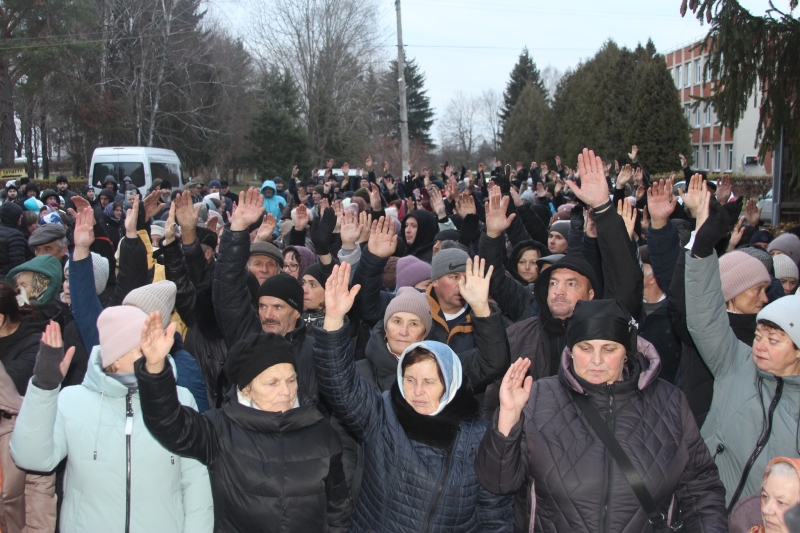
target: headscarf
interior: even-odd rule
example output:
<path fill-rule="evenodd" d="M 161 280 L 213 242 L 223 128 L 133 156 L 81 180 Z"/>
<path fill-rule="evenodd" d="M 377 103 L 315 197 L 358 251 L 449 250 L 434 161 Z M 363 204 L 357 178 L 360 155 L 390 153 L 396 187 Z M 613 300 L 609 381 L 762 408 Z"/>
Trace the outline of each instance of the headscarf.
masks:
<path fill-rule="evenodd" d="M 397 377 L 399 390 L 405 400 L 405 395 L 403 387 L 403 372 L 402 363 L 406 355 L 416 348 L 422 348 L 430 352 L 435 358 L 444 378 L 444 385 L 445 389 L 440 400 L 438 408 L 427 416 L 433 416 L 439 414 L 455 397 L 457 392 L 462 384 L 463 372 L 460 360 L 453 350 L 445 344 L 435 341 L 424 341 L 412 344 L 406 348 L 398 359 L 397 368 Z"/>
<path fill-rule="evenodd" d="M 409 245 L 407 250 L 406 255 L 414 255 L 418 257 L 428 251 L 432 249 L 435 237 L 438 232 L 438 225 L 434 215 L 425 210 L 421 209 L 410 212 L 404 220 L 401 228 L 403 232 L 402 237 L 405 239 L 404 233 L 405 227 L 409 218 L 414 218 L 418 226 L 417 232 L 413 243 Z"/>

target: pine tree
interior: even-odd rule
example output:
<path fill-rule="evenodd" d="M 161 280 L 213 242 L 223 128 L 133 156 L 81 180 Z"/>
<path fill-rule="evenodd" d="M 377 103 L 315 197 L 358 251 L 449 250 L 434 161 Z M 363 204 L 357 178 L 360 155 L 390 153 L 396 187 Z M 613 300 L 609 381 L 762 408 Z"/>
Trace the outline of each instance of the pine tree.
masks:
<path fill-rule="evenodd" d="M 406 86 L 406 92 L 409 138 L 410 142 L 416 141 L 431 148 L 435 148 L 431 134 L 434 113 L 425 89 L 425 77 L 415 60 L 406 58 L 404 71 Z M 397 77 L 397 59 L 390 62 L 388 71 L 383 74 L 382 81 L 382 86 L 384 94 L 384 102 L 380 107 L 379 118 L 385 125 L 387 133 L 392 137 L 399 138 L 400 130 L 399 105 L 399 91 Z"/>
<path fill-rule="evenodd" d="M 519 57 L 518 61 L 512 70 L 509 81 L 503 95 L 503 105 L 501 109 L 500 116 L 503 122 L 507 121 L 515 104 L 528 83 L 535 85 L 543 94 L 546 94 L 544 85 L 538 69 L 530 56 L 527 47 L 525 47 Z"/>
<path fill-rule="evenodd" d="M 543 155 L 542 142 L 543 138 L 542 129 L 549 111 L 544 95 L 535 84 L 528 83 L 520 95 L 506 123 L 501 150 L 502 159 L 510 162 L 519 161 L 527 162 L 541 159 Z"/>
<path fill-rule="evenodd" d="M 282 72 L 273 66 L 265 77 L 259 111 L 252 124 L 247 138 L 250 144 L 249 159 L 262 175 L 269 177 L 276 176 L 289 176 L 294 165 L 309 166 L 310 156 L 308 134 L 299 122 L 299 108 L 297 91 L 289 71 Z"/>

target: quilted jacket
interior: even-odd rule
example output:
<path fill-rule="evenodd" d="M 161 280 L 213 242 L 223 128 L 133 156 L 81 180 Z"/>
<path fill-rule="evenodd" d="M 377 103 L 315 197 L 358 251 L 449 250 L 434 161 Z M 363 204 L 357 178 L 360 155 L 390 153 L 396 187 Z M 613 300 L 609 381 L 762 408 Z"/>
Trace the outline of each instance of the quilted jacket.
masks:
<path fill-rule="evenodd" d="M 364 469 L 359 500 L 351 524 L 351 532 L 445 532 L 449 533 L 484 532 L 510 532 L 512 525 L 512 498 L 491 494 L 481 487 L 475 474 L 474 463 L 478 445 L 488 425 L 480 416 L 477 401 L 462 387 L 456 397 L 475 404 L 471 415 L 463 419 L 449 448 L 422 442 L 436 430 L 428 427 L 427 434 L 409 435 L 415 429 L 400 420 L 414 417 L 404 412 L 396 382 L 392 390 L 380 394 L 356 372 L 348 323 L 339 330 L 331 333 L 318 328 L 314 335 L 314 352 L 319 390 L 327 397 L 335 413 L 364 445 Z"/>
<path fill-rule="evenodd" d="M 800 454 L 800 427 L 798 423 L 800 408 L 800 376 L 786 376 L 781 378 L 758 369 L 753 359 L 751 347 L 739 340 L 730 326 L 721 289 L 717 254 L 704 258 L 695 258 L 687 251 L 685 276 L 687 325 L 698 351 L 714 377 L 713 401 L 701 432 L 708 447 L 714 455 L 729 502 L 738 485 L 745 466 L 754 451 L 757 442 L 767 426 L 767 413 L 773 410 L 771 432 L 768 440 L 752 466 L 740 497 L 759 493 L 766 465 L 772 459 L 779 456 L 796 457 Z"/>
<path fill-rule="evenodd" d="M 573 400 L 573 394 L 586 394 L 607 423 L 663 512 L 667 511 L 675 495 L 687 532 L 727 532 L 727 522 L 723 487 L 716 468 L 701 438 L 685 397 L 676 387 L 656 378 L 660 363 L 651 344 L 639 338 L 639 349 L 632 370 L 624 380 L 610 385 L 592 385 L 577 377 L 572 370 L 570 349 L 564 350 L 558 375 L 535 381 L 521 419 L 505 437 L 497 429 L 497 416 L 480 446 L 476 462 L 476 471 L 483 486 L 495 493 L 512 493 L 531 482 L 535 499 L 532 516 L 526 505 L 515 505 L 515 531 L 558 532 L 588 532 L 637 533 L 653 531 L 646 514 L 621 470 Z"/>

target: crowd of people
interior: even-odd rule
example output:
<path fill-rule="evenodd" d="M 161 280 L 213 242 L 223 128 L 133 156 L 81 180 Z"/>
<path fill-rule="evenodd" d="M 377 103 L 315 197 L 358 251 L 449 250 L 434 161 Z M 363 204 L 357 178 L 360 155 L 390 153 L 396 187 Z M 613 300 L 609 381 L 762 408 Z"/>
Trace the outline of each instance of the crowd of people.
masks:
<path fill-rule="evenodd" d="M 652 180 L 633 147 L 628 161 L 606 162 L 585 148 L 572 169 L 556 161 L 476 168 L 404 169 L 400 179 L 368 158 L 361 169 L 332 161 L 301 180 L 298 169 L 235 194 L 226 181 L 154 182 L 145 195 L 127 178 L 106 177 L 99 192 L 89 184 L 77 195 L 61 175 L 54 190 L 39 191 L 35 180 L 7 181 L 0 194 L 0 533 L 13 532 L 547 532 L 719 532 L 784 533 L 800 531 L 800 294 L 800 225 L 776 235 L 763 228 L 755 200 L 735 196 L 729 175 L 712 182 L 676 155 L 686 186 L 675 190 L 674 179 Z"/>

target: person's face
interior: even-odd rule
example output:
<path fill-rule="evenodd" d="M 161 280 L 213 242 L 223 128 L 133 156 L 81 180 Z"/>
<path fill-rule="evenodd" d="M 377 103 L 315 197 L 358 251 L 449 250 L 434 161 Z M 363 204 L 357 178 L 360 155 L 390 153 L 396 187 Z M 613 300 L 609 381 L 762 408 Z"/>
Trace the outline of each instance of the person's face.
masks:
<path fill-rule="evenodd" d="M 121 219 L 122 211 L 122 207 L 118 206 L 116 206 L 113 211 L 114 213 L 115 218 L 119 219 L 120 217 Z"/>
<path fill-rule="evenodd" d="M 95 193 L 93 188 L 92 188 L 88 190 L 85 195 L 88 200 L 90 201 L 94 201 L 95 197 Z"/>
<path fill-rule="evenodd" d="M 443 241 L 439 240 L 437 240 L 436 242 L 435 240 L 432 250 L 432 257 L 436 257 L 434 256 L 441 250 L 441 246 Z"/>
<path fill-rule="evenodd" d="M 550 231 L 548 239 L 548 248 L 552 254 L 566 254 L 568 247 L 568 242 L 561 233 L 554 231 Z"/>
<path fill-rule="evenodd" d="M 780 281 L 784 289 L 786 295 L 793 294 L 796 289 L 798 284 L 798 280 L 794 278 L 790 278 L 781 278 Z"/>
<path fill-rule="evenodd" d="M 400 354 L 409 346 L 414 343 L 423 341 L 427 333 L 423 322 L 417 315 L 407 312 L 396 312 L 387 321 L 385 330 L 387 342 L 393 354 Z"/>
<path fill-rule="evenodd" d="M 786 525 L 784 516 L 785 512 L 800 502 L 800 478 L 796 475 L 785 475 L 781 473 L 771 473 L 763 483 L 761 494 L 761 511 L 765 533 L 791 533 Z"/>
<path fill-rule="evenodd" d="M 626 351 L 625 347 L 621 344 L 610 340 L 587 340 L 575 344 L 572 348 L 572 359 L 575 372 L 579 377 L 592 384 L 610 384 L 621 379 Z"/>
<path fill-rule="evenodd" d="M 790 337 L 782 330 L 769 328 L 759 323 L 756 328 L 754 342 L 751 350 L 756 366 L 760 369 L 778 376 L 795 375 L 800 374 L 800 350 L 796 349 Z"/>
<path fill-rule="evenodd" d="M 10 200 L 15 200 L 17 197 L 17 193 L 18 193 L 17 189 L 12 188 L 8 188 L 10 189 L 7 189 L 7 198 Z"/>
<path fill-rule="evenodd" d="M 277 191 L 282 191 L 283 189 L 283 183 L 275 183 Z"/>
<path fill-rule="evenodd" d="M 415 218 L 411 217 L 406 220 L 405 233 L 406 242 L 410 245 L 414 242 L 418 229 L 418 225 Z"/>
<path fill-rule="evenodd" d="M 153 247 L 154 248 L 158 248 L 160 247 L 160 243 L 163 238 L 161 235 L 153 234 L 151 234 L 151 243 Z"/>
<path fill-rule="evenodd" d="M 225 195 L 226 194 L 229 192 L 230 188 L 227 186 L 223 186 L 221 189 L 221 194 Z"/>
<path fill-rule="evenodd" d="M 530 249 L 532 250 L 526 250 L 520 257 L 517 263 L 517 271 L 519 276 L 528 283 L 534 282 L 538 277 L 539 273 L 539 269 L 536 262 L 539 258 L 539 254 L 536 250 Z"/>
<path fill-rule="evenodd" d="M 313 193 L 314 189 L 314 185 L 310 184 L 306 186 L 306 190 L 309 195 L 310 195 Z"/>
<path fill-rule="evenodd" d="M 113 190 L 114 188 L 114 183 L 112 182 L 108 182 L 103 185 L 104 189 L 105 188 Z"/>
<path fill-rule="evenodd" d="M 577 302 L 583 300 L 591 300 L 594 296 L 594 292 L 591 288 L 588 279 L 584 276 L 572 270 L 560 268 L 551 273 L 548 291 L 548 299 L 547 303 L 553 317 L 562 320 L 570 317 Z"/>
<path fill-rule="evenodd" d="M 266 279 L 279 273 L 280 271 L 278 263 L 273 258 L 261 255 L 255 255 L 250 257 L 248 264 L 248 268 L 253 275 L 257 278 L 259 285 L 263 283 Z"/>
<path fill-rule="evenodd" d="M 275 192 L 272 188 L 268 187 L 266 187 L 263 192 L 265 197 L 268 198 L 272 198 L 270 197 L 274 196 Z"/>
<path fill-rule="evenodd" d="M 460 293 L 459 281 L 465 277 L 465 273 L 461 272 L 445 274 L 431 283 L 434 289 L 439 304 L 444 312 L 451 313 L 457 312 L 464 307 L 466 303 Z"/>
<path fill-rule="evenodd" d="M 45 255 L 51 255 L 60 261 L 63 256 L 67 253 L 67 247 L 63 247 L 58 244 L 56 240 L 52 242 L 36 246 L 34 251 L 36 256 Z"/>
<path fill-rule="evenodd" d="M 778 255 L 786 255 L 785 253 L 780 250 L 775 249 L 769 252 L 772 257 L 774 257 Z"/>
<path fill-rule="evenodd" d="M 161 192 L 160 197 L 162 202 L 166 204 L 168 204 L 171 200 L 171 189 L 161 189 Z"/>
<path fill-rule="evenodd" d="M 735 297 L 727 303 L 727 308 L 732 311 L 743 314 L 756 314 L 769 302 L 765 292 L 770 283 L 764 282 L 748 289 Z"/>
<path fill-rule="evenodd" d="M 294 366 L 288 363 L 279 363 L 268 368 L 262 372 L 249 384 L 242 389 L 242 394 L 258 406 L 260 410 L 267 412 L 284 412 L 294 407 L 298 390 L 297 377 Z"/>
<path fill-rule="evenodd" d="M 438 375 L 438 365 L 433 361 L 426 359 L 407 367 L 403 376 L 403 391 L 406 400 L 418 414 L 427 415 L 432 413 L 438 409 L 440 401 L 445 389 Z"/>
<path fill-rule="evenodd" d="M 299 279 L 299 267 L 300 267 L 297 256 L 292 250 L 284 254 L 284 265 L 283 272 L 284 272 L 298 279 Z"/>
<path fill-rule="evenodd" d="M 26 198 L 30 198 L 35 196 L 36 191 L 34 190 L 25 190 Z"/>
<path fill-rule="evenodd" d="M 219 186 L 218 188 L 215 184 L 214 186 L 210 186 L 208 189 L 209 194 L 212 194 L 219 191 Z"/>
<path fill-rule="evenodd" d="M 56 187 L 58 191 L 63 193 L 67 188 L 68 187 L 68 183 L 62 182 L 58 182 L 56 185 Z"/>
<path fill-rule="evenodd" d="M 101 207 L 105 208 L 110 202 L 110 200 L 107 196 L 101 195 L 99 198 L 99 202 L 101 206 Z"/>
<path fill-rule="evenodd" d="M 426 290 L 431 283 L 432 283 L 430 279 L 426 279 L 414 285 L 414 288 L 422 291 Z"/>
<path fill-rule="evenodd" d="M 315 204 L 316 204 L 320 203 L 322 199 L 322 195 L 319 193 L 315 191 L 313 192 L 312 193 L 312 198 Z"/>
<path fill-rule="evenodd" d="M 369 183 L 368 179 L 364 178 L 363 177 L 360 181 L 360 185 L 359 183 L 360 188 L 369 188 Z"/>
<path fill-rule="evenodd" d="M 109 366 L 106 370 L 109 373 L 134 373 L 134 363 L 143 356 L 140 346 L 129 352 Z"/>
<path fill-rule="evenodd" d="M 304 309 L 315 310 L 324 308 L 325 300 L 325 290 L 313 276 L 309 275 L 304 275 L 302 281 L 304 296 Z"/>
<path fill-rule="evenodd" d="M 32 292 L 33 277 L 33 273 L 28 271 L 24 271 L 16 275 L 15 280 L 17 286 L 20 290 L 24 289 L 29 298 Z"/>
<path fill-rule="evenodd" d="M 263 331 L 267 333 L 273 333 L 284 336 L 294 329 L 298 318 L 300 317 L 300 313 L 281 299 L 274 297 L 263 296 L 259 298 L 258 312 Z"/>
<path fill-rule="evenodd" d="M 126 199 L 127 202 L 132 205 L 134 200 L 137 196 L 137 192 L 135 191 L 126 191 L 125 195 Z"/>

